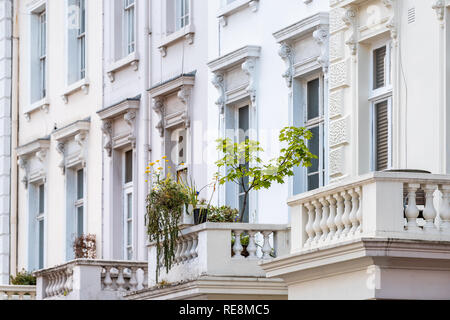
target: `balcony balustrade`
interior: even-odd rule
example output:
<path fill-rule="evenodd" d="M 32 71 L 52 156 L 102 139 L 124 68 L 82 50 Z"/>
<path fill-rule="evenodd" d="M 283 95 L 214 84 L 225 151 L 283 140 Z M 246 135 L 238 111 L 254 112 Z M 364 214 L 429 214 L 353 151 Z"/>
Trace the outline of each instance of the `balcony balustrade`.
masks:
<path fill-rule="evenodd" d="M 0 285 L 0 300 L 35 300 L 36 298 L 36 286 L 28 286 L 8 285 L 4 286 Z"/>
<path fill-rule="evenodd" d="M 159 282 L 174 284 L 194 280 L 204 276 L 239 277 L 265 277 L 265 273 L 259 266 L 260 261 L 267 261 L 275 257 L 284 255 L 289 253 L 288 238 L 288 229 L 286 225 L 243 224 L 239 223 L 206 223 L 201 225 L 190 227 L 182 230 L 175 251 L 175 259 L 173 268 L 167 273 L 162 266 Z M 148 245 L 149 255 L 149 287 L 159 285 L 156 281 L 156 245 L 153 243 Z M 241 235 L 248 235 L 248 246 L 244 249 L 241 243 Z"/>
<path fill-rule="evenodd" d="M 141 290 L 147 287 L 147 262 L 121 261 L 113 261 L 91 260 L 79 259 L 62 265 L 47 269 L 38 271 L 33 274 L 37 277 L 37 299 L 40 300 L 112 300 L 123 299 L 123 296 L 128 293 Z"/>
<path fill-rule="evenodd" d="M 350 241 L 358 238 L 369 237 L 375 237 L 417 240 L 450 241 L 450 176 L 415 173 L 377 172 L 338 184 L 333 185 L 295 197 L 288 202 L 293 209 L 292 226 L 293 241 L 292 246 L 292 253 L 324 247 Z"/>

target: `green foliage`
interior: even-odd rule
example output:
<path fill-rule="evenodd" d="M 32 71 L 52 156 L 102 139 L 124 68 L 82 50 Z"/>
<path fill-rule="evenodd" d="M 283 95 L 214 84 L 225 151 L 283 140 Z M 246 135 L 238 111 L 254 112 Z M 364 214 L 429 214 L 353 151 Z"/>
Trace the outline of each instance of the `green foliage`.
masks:
<path fill-rule="evenodd" d="M 188 197 L 184 191 L 183 186 L 175 182 L 169 177 L 164 180 L 158 180 L 155 186 L 147 197 L 147 212 L 146 216 L 147 232 L 150 241 L 156 242 L 157 253 L 156 270 L 156 280 L 158 281 L 159 274 L 161 269 L 160 258 L 163 257 L 163 262 L 167 272 L 172 268 L 175 255 L 175 249 L 179 232 L 179 224 L 183 211 L 183 207 L 188 201 Z"/>
<path fill-rule="evenodd" d="M 219 178 L 219 184 L 223 185 L 228 182 L 233 182 L 237 184 L 244 193 L 244 199 L 243 206 L 240 213 L 239 220 L 241 222 L 247 205 L 248 196 L 251 190 L 269 189 L 273 183 L 283 184 L 286 177 L 294 176 L 294 168 L 301 166 L 307 167 L 311 166 L 311 161 L 317 157 L 310 152 L 307 147 L 307 141 L 313 137 L 312 133 L 308 130 L 304 128 L 292 127 L 286 127 L 280 132 L 279 141 L 285 146 L 280 151 L 280 156 L 264 164 L 259 155 L 263 150 L 258 141 L 247 140 L 241 143 L 234 143 L 229 139 L 218 139 L 218 151 L 223 153 L 223 157 L 216 163 L 219 168 L 226 168 L 226 175 Z"/>
<path fill-rule="evenodd" d="M 208 221 L 210 222 L 221 223 L 233 223 L 238 221 L 239 215 L 239 211 L 235 209 L 233 209 L 228 206 L 224 206 L 218 207 L 210 206 L 208 212 Z"/>
<path fill-rule="evenodd" d="M 16 277 L 10 276 L 10 280 L 12 285 L 32 285 L 32 286 L 36 285 L 36 279 L 32 274 L 27 272 L 26 270 L 22 270 L 21 272 L 17 273 Z"/>

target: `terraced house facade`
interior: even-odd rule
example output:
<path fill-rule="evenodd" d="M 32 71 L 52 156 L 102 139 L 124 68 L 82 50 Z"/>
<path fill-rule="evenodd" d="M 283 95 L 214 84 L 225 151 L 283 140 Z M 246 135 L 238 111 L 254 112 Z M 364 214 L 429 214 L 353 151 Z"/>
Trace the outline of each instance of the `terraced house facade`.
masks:
<path fill-rule="evenodd" d="M 0 11 L 1 37 L 1 100 L 2 106 L 2 178 L 0 224 L 0 284 L 23 269 L 37 276 L 37 286 L 27 289 L 39 299 L 398 299 L 450 298 L 450 103 L 448 97 L 449 2 L 430 0 L 158 0 L 17 0 L 2 2 Z M 149 241 L 146 229 L 146 197 L 155 184 L 145 173 L 148 164 L 160 161 L 162 171 L 177 179 L 192 179 L 198 187 L 210 184 L 218 171 L 216 139 L 227 138 L 238 143 L 248 139 L 261 141 L 263 161 L 276 157 L 282 147 L 277 139 L 281 129 L 289 126 L 304 127 L 314 134 L 307 146 L 317 157 L 308 168 L 299 167 L 284 183 L 250 193 L 242 223 L 194 223 L 192 215 L 183 214 L 173 269 L 156 277 L 156 244 Z M 243 209 L 245 192 L 232 182 L 201 194 L 215 205 Z M 73 244 L 77 236 L 95 235 L 96 253 L 88 259 L 75 259 Z M 248 236 L 247 254 L 242 256 L 241 235 Z M 10 286 L 0 290 L 10 296 L 23 289 Z"/>

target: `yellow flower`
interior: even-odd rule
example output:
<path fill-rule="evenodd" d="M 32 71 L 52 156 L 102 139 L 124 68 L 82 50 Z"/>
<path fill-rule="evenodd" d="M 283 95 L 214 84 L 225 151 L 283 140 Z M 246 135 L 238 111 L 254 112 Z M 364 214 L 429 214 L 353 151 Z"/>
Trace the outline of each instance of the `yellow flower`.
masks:
<path fill-rule="evenodd" d="M 160 161 L 161 160 L 156 160 L 156 163 L 159 163 Z"/>
<path fill-rule="evenodd" d="M 168 160 L 164 160 L 168 163 L 170 161 Z"/>
<path fill-rule="evenodd" d="M 186 164 L 182 163 L 181 162 L 180 166 L 184 166 Z"/>
<path fill-rule="evenodd" d="M 165 157 L 162 157 L 162 159 L 167 159 L 167 156 L 163 156 Z"/>
<path fill-rule="evenodd" d="M 171 165 L 170 167 L 169 165 L 168 169 L 172 169 Z"/>
<path fill-rule="evenodd" d="M 160 167 L 156 170 L 160 170 L 160 171 L 164 169 L 161 167 Z"/>
<path fill-rule="evenodd" d="M 152 168 L 155 164 L 156 163 L 150 163 L 150 165 Z"/>

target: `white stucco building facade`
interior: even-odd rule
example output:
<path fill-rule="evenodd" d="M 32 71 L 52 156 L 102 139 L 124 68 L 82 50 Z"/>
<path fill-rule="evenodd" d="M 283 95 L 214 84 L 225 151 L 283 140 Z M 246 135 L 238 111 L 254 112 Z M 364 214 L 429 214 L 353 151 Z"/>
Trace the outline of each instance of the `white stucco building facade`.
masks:
<path fill-rule="evenodd" d="M 450 54 L 447 40 L 450 20 L 448 1 L 398 0 L 276 0 L 122 0 L 106 1 L 72 0 L 15 0 L 17 55 L 10 88 L 17 81 L 17 97 L 12 99 L 12 115 L 17 114 L 19 127 L 13 125 L 12 168 L 11 222 L 1 210 L 0 238 L 1 276 L 21 270 L 37 271 L 37 299 L 348 299 L 449 298 L 450 220 L 450 114 L 447 66 Z M 314 134 L 307 146 L 317 157 L 309 168 L 296 168 L 294 176 L 266 190 L 252 191 L 243 223 L 193 225 L 190 217 L 184 217 L 173 269 L 155 280 L 156 245 L 148 242 L 145 222 L 146 206 L 145 199 L 153 183 L 145 173 L 148 163 L 159 161 L 165 172 L 195 182 L 198 189 L 210 183 L 217 172 L 216 138 L 229 138 L 238 143 L 246 138 L 261 141 L 263 161 L 279 156 L 279 131 L 287 126 L 306 127 Z M 215 189 L 205 188 L 199 196 L 207 200 L 213 194 L 213 204 L 241 208 L 243 195 L 235 184 L 228 183 Z M 73 261 L 72 243 L 76 235 L 96 234 L 98 259 Z M 242 257 L 241 234 L 249 235 L 249 257 Z M 9 103 L 8 93 L 2 89 L 0 101 Z M 10 198 L 7 187 L 0 196 Z M 4 141 L 10 139 L 5 126 Z M 9 154 L 5 151 L 5 168 Z"/>

